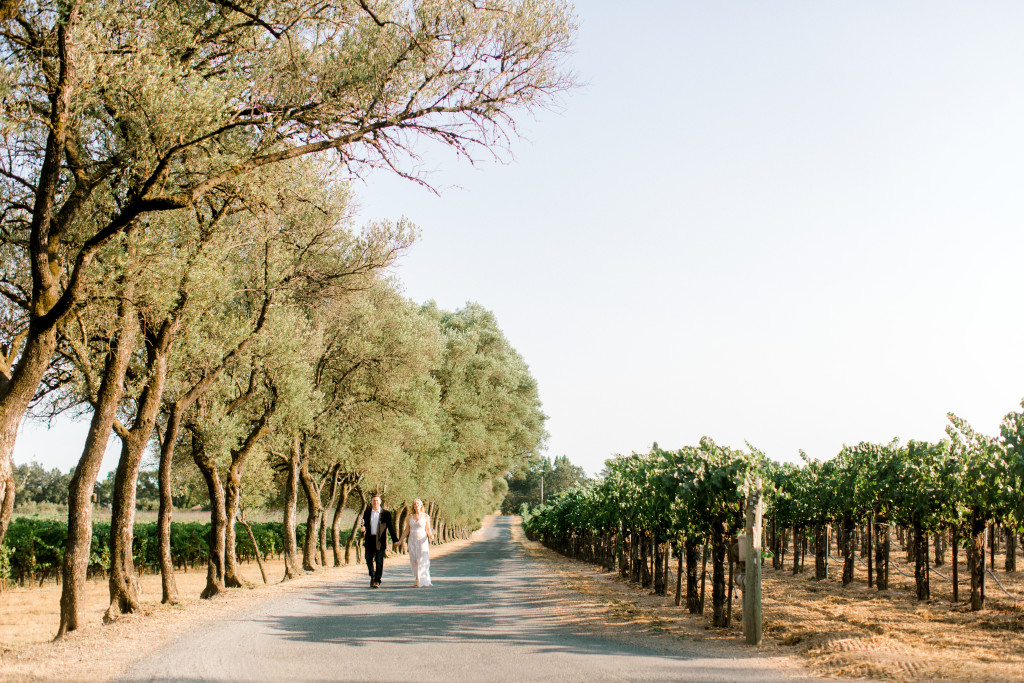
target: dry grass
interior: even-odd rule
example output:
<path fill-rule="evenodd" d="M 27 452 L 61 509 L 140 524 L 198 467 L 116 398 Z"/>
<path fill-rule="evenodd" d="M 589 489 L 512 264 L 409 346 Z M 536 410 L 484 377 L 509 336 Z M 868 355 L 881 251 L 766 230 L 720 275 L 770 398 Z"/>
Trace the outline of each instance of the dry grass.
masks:
<path fill-rule="evenodd" d="M 1024 603 L 1008 599 L 989 578 L 986 587 L 986 610 L 972 613 L 964 603 L 952 604 L 951 584 L 934 576 L 932 584 L 933 601 L 917 602 L 912 579 L 891 571 L 889 590 L 881 593 L 866 586 L 866 569 L 859 564 L 854 583 L 845 590 L 838 579 L 842 566 L 831 565 L 828 580 L 814 581 L 812 572 L 793 576 L 790 571 L 765 570 L 763 580 L 764 642 L 754 649 L 744 644 L 740 619 L 741 594 L 736 592 L 732 626 L 722 629 L 710 628 L 710 614 L 692 615 L 674 604 L 674 596 L 656 596 L 591 565 L 566 558 L 522 538 L 526 551 L 558 572 L 566 585 L 586 597 L 596 606 L 584 617 L 614 625 L 630 625 L 661 637 L 727 649 L 737 654 L 755 652 L 784 666 L 797 664 L 816 676 L 909 681 L 1024 681 Z M 1024 572 L 996 574 L 1011 594 L 1024 598 Z M 674 588 L 676 579 L 673 571 L 669 585 Z M 961 591 L 961 600 L 969 596 L 966 588 Z M 966 575 L 966 567 L 961 568 L 961 582 Z M 939 569 L 948 574 L 949 564 Z M 996 566 L 1003 566 L 998 553 Z"/>
<path fill-rule="evenodd" d="M 844 589 L 839 579 L 842 567 L 834 562 L 825 581 L 814 581 L 813 573 L 794 576 L 788 571 L 766 571 L 764 581 L 765 634 L 804 657 L 814 670 L 832 675 L 857 676 L 900 681 L 934 680 L 979 681 L 1024 680 L 1024 601 L 1009 600 L 989 577 L 986 581 L 986 609 L 972 613 L 964 602 L 952 604 L 952 583 L 932 576 L 932 601 L 917 602 L 913 579 L 890 571 L 890 589 L 884 592 L 867 588 L 866 568 L 858 564 L 854 583 Z M 1024 598 L 1024 573 L 1007 573 L 995 574 L 1012 595 Z M 969 598 L 968 586 L 961 586 L 960 599 Z M 961 566 L 961 582 L 967 574 L 966 567 Z M 939 570 L 949 576 L 949 564 Z M 997 553 L 997 567 L 1003 564 Z M 912 567 L 902 566 L 907 574 Z"/>
<path fill-rule="evenodd" d="M 59 603 L 61 586 L 53 582 L 48 582 L 41 587 L 23 588 L 10 588 L 0 595 L 0 647 L 13 648 L 52 640 L 59 624 Z M 109 603 L 109 591 L 106 579 L 86 581 L 83 620 L 85 625 L 100 625 Z M 198 596 L 206 584 L 206 566 L 186 573 L 178 572 L 175 576 L 183 606 L 198 601 Z M 159 574 L 145 574 L 140 579 L 143 601 L 158 604 L 161 597 L 161 580 Z M 264 562 L 269 583 L 278 583 L 285 572 L 283 559 L 273 559 Z M 262 580 L 257 563 L 240 564 L 240 573 L 243 579 L 262 585 Z"/>

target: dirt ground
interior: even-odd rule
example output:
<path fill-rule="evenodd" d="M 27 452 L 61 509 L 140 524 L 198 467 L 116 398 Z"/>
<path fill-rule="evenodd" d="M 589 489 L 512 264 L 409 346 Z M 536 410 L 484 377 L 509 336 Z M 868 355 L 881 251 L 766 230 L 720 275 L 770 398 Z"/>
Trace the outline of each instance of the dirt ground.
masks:
<path fill-rule="evenodd" d="M 54 582 L 47 582 L 43 585 L 30 588 L 10 588 L 0 595 L 0 647 L 14 648 L 53 640 L 59 624 L 59 603 L 61 587 Z M 86 625 L 101 625 L 103 615 L 109 604 L 108 585 L 106 579 L 90 579 L 86 584 L 83 620 Z M 199 600 L 199 594 L 206 585 L 206 573 L 204 567 L 183 573 L 179 571 L 175 576 L 183 606 Z M 161 596 L 161 580 L 159 574 L 145 574 L 140 579 L 143 601 L 159 604 Z M 278 583 L 285 572 L 283 559 L 272 559 L 263 563 L 269 583 Z M 240 574 L 245 580 L 262 585 L 263 581 L 257 563 L 240 564 Z"/>
<path fill-rule="evenodd" d="M 841 585 L 841 565 L 832 561 L 827 581 L 813 580 L 813 558 L 808 562 L 812 572 L 793 576 L 791 571 L 766 569 L 763 576 L 763 643 L 754 649 L 744 643 L 740 618 L 741 592 L 734 595 L 732 626 L 724 629 L 710 628 L 710 607 L 705 615 L 692 615 L 674 604 L 675 571 L 669 577 L 673 595 L 657 596 L 619 579 L 617 574 L 557 554 L 536 543 L 520 539 L 529 554 L 558 571 L 566 585 L 604 608 L 589 618 L 636 626 L 663 638 L 667 636 L 688 642 L 713 644 L 782 661 L 797 661 L 813 676 L 904 681 L 1024 681 L 1024 601 L 1009 600 L 989 578 L 986 587 L 986 610 L 972 613 L 964 603 L 953 604 L 951 583 L 933 576 L 933 601 L 917 602 L 912 579 L 891 571 L 889 591 L 881 592 L 866 587 L 866 568 L 858 564 L 854 583 L 845 590 Z M 996 574 L 1011 595 L 1024 598 L 1024 572 Z M 967 599 L 969 586 L 962 586 L 960 599 Z M 896 560 L 904 571 L 912 574 L 912 568 Z M 938 570 L 948 576 L 949 564 Z M 967 569 L 961 563 L 961 582 Z M 996 567 L 1003 566 L 998 553 Z M 706 589 L 710 602 L 710 582 Z"/>

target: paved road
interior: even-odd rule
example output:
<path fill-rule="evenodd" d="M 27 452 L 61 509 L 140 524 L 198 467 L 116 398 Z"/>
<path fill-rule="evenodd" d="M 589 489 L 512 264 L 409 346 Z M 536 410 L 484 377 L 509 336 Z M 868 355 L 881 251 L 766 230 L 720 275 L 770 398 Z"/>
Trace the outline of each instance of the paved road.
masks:
<path fill-rule="evenodd" d="M 692 656 L 667 655 L 655 648 L 630 645 L 559 623 L 546 608 L 553 598 L 539 596 L 536 585 L 555 582 L 511 540 L 509 518 L 498 518 L 477 543 L 437 559 L 432 566 L 433 587 L 416 590 L 406 558 L 391 558 L 386 564 L 382 588 L 372 591 L 361 576 L 266 603 L 225 621 L 185 635 L 131 670 L 125 680 L 166 681 L 541 681 L 672 680 L 756 682 L 794 680 L 781 672 L 766 669 L 753 657 L 715 658 L 695 650 Z"/>

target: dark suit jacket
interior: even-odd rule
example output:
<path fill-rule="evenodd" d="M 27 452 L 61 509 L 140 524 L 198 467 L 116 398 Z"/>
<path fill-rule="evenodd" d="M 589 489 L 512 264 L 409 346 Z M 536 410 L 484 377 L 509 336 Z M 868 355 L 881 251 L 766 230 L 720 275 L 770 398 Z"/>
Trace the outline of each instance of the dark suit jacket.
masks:
<path fill-rule="evenodd" d="M 399 537 L 396 532 L 390 511 L 381 508 L 378 524 L 378 533 L 376 538 L 371 533 L 371 522 L 372 508 L 368 507 L 364 513 L 363 517 L 364 531 L 364 542 L 367 548 L 375 545 L 377 550 L 383 548 L 386 543 L 387 533 L 391 534 L 392 542 L 397 542 Z"/>

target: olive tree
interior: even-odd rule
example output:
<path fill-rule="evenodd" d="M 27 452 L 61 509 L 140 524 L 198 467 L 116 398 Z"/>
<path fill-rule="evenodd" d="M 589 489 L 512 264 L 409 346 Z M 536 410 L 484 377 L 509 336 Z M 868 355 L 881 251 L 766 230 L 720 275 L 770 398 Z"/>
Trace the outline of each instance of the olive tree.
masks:
<path fill-rule="evenodd" d="M 6 5 L 0 19 L 0 90 L 2 97 L 0 173 L 0 295 L 4 300 L 3 379 L 0 383 L 0 541 L 6 530 L 13 506 L 12 454 L 18 427 L 50 364 L 56 347 L 58 326 L 80 303 L 95 259 L 107 247 L 133 258 L 119 238 L 158 213 L 196 208 L 205 199 L 247 182 L 252 173 L 310 153 L 333 152 L 339 173 L 357 174 L 376 166 L 410 177 L 418 140 L 432 140 L 467 156 L 502 147 L 514 134 L 517 114 L 548 103 L 573 82 L 563 63 L 575 32 L 570 6 L 559 0 L 490 0 L 486 3 L 440 0 L 395 3 L 382 0 L 273 0 L 261 3 L 125 1 L 113 4 L 89 0 L 24 0 Z M 71 486 L 76 499 L 91 489 L 96 472 L 82 467 Z"/>

